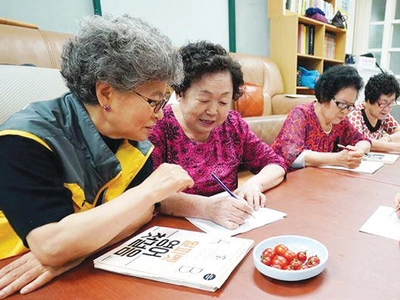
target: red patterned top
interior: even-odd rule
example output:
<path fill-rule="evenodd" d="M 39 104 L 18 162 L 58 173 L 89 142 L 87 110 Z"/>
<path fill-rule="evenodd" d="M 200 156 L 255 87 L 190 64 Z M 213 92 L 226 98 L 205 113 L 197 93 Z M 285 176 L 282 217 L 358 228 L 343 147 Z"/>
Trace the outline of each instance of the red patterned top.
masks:
<path fill-rule="evenodd" d="M 223 191 L 223 189 L 215 182 L 211 176 L 213 171 L 230 190 L 235 190 L 238 185 L 238 179 L 237 175 L 239 166 L 242 164 L 254 174 L 260 172 L 263 167 L 269 164 L 275 164 L 279 165 L 286 170 L 287 169 L 282 158 L 276 154 L 269 145 L 265 143 L 254 134 L 238 112 L 234 111 L 230 111 L 224 123 L 213 130 L 206 142 L 196 142 L 189 139 L 185 134 L 173 112 L 171 106 L 167 106 L 164 110 L 164 118 L 158 121 L 149 139 L 154 144 L 155 148 L 152 154 L 155 168 L 164 162 L 181 165 L 190 175 L 193 179 L 195 183 L 194 187 L 185 190 L 186 193 L 209 196 Z"/>
<path fill-rule="evenodd" d="M 297 157 L 305 150 L 310 150 L 320 152 L 335 152 L 341 150 L 336 148 L 336 144 L 353 145 L 362 140 L 370 141 L 361 134 L 352 126 L 347 118 L 342 121 L 338 124 L 332 124 L 332 131 L 328 134 L 323 131 L 314 109 L 314 102 L 296 106 L 290 112 L 272 146 L 276 153 L 281 155 L 285 160 L 285 162 L 289 168 Z"/>
<path fill-rule="evenodd" d="M 365 136 L 371 139 L 379 139 L 385 134 L 392 134 L 397 129 L 399 125 L 397 121 L 393 117 L 390 113 L 386 115 L 384 119 L 381 122 L 380 127 L 375 130 L 371 130 L 369 129 L 366 121 L 363 116 L 362 109 L 364 109 L 364 103 L 356 105 L 356 109 L 351 112 L 348 116 L 351 124 L 361 133 Z"/>

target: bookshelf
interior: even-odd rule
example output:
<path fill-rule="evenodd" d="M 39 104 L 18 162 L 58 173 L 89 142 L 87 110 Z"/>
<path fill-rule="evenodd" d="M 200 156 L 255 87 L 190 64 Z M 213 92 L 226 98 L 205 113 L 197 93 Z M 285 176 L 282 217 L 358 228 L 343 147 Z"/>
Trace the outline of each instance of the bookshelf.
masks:
<path fill-rule="evenodd" d="M 273 61 L 276 62 L 282 74 L 284 86 L 284 92 L 288 94 L 313 94 L 314 91 L 306 87 L 297 86 L 297 70 L 300 65 L 309 70 L 313 69 L 317 70 L 320 74 L 329 67 L 340 64 L 344 64 L 345 58 L 346 36 L 346 30 L 306 17 L 286 9 L 286 0 L 268 0 L 268 9 L 270 21 L 270 56 Z M 310 27 L 314 33 L 312 38 L 313 42 L 312 51 L 309 51 L 309 45 L 305 47 L 301 44 L 309 44 L 310 35 L 309 37 Z M 335 12 L 335 1 L 326 1 L 332 4 Z M 300 30 L 306 27 L 306 32 Z"/>

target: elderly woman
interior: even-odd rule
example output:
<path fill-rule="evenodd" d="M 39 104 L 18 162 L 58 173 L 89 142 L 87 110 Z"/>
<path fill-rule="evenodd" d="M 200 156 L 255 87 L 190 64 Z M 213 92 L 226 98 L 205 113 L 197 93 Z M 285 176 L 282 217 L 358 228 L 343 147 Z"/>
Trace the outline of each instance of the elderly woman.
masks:
<path fill-rule="evenodd" d="M 399 84 L 393 75 L 386 73 L 380 73 L 370 78 L 365 88 L 365 102 L 356 105 L 356 109 L 351 112 L 348 117 L 353 126 L 362 134 L 371 139 L 372 145 L 370 149 L 374 151 L 391 152 L 400 152 L 400 127 L 398 123 L 390 113 L 400 94 L 400 89 Z"/>
<path fill-rule="evenodd" d="M 354 68 L 347 66 L 334 66 L 324 72 L 316 83 L 315 90 L 317 101 L 296 107 L 290 112 L 272 146 L 276 152 L 284 158 L 287 166 L 292 170 L 309 166 L 333 165 L 354 168 L 360 165 L 364 153 L 370 152 L 370 141 L 355 129 L 349 122 L 347 118 L 348 113 L 353 110 L 359 91 L 362 87 L 362 79 Z"/>
<path fill-rule="evenodd" d="M 154 204 L 192 185 L 192 179 L 180 166 L 164 164 L 154 171 L 150 157 L 153 147 L 147 139 L 157 120 L 162 118 L 162 108 L 165 104 L 166 85 L 176 82 L 182 78 L 182 62 L 179 54 L 166 37 L 143 21 L 126 16 L 117 18 L 92 16 L 83 21 L 79 34 L 67 42 L 63 50 L 61 72 L 71 92 L 54 100 L 38 102 L 15 114 L 0 127 L 0 207 L 5 217 L 0 218 L 0 259 L 30 251 L 0 271 L 0 299 L 22 288 L 21 293 L 27 293 L 37 288 L 56 276 L 77 265 L 87 256 L 130 235 L 151 219 L 154 211 Z"/>
<path fill-rule="evenodd" d="M 241 94 L 240 88 L 243 83 L 243 75 L 239 64 L 233 60 L 221 46 L 204 41 L 190 43 L 179 50 L 183 59 L 185 76 L 182 84 L 173 86 L 177 96 L 177 104 L 165 107 L 163 120 L 159 120 L 150 138 L 155 147 L 152 155 L 156 166 L 166 162 L 181 165 L 191 176 L 195 182 L 194 186 L 168 198 L 161 203 L 159 210 L 162 213 L 188 217 L 194 217 L 211 220 L 223 226 L 233 229 L 241 225 L 253 210 L 266 205 L 266 199 L 263 192 L 277 185 L 283 180 L 286 170 L 282 158 L 276 155 L 269 145 L 260 140 L 249 128 L 247 124 L 236 111 L 231 111 L 232 101 L 238 99 Z M 241 164 L 252 172 L 257 174 L 237 189 L 238 183 L 237 172 Z M 208 197 L 223 191 L 220 185 L 213 180 L 212 173 L 218 176 L 230 190 L 234 190 L 239 199 L 224 195 Z"/>

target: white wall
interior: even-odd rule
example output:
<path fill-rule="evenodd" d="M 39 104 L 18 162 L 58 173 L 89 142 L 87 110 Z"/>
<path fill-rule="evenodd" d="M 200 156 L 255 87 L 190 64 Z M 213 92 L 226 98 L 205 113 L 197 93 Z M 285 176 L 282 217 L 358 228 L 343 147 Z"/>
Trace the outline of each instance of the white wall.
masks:
<path fill-rule="evenodd" d="M 269 56 L 269 49 L 270 31 L 269 20 L 267 17 L 267 0 L 235 0 L 236 12 L 236 52 L 252 54 L 264 56 Z M 272 2 L 277 0 L 268 0 Z"/>
<path fill-rule="evenodd" d="M 216 43 L 220 44 L 227 49 L 229 48 L 228 8 L 228 0 L 145 0 L 101 0 L 102 14 L 111 13 L 115 15 L 120 15 L 127 13 L 133 16 L 142 18 L 163 31 L 163 33 L 170 37 L 175 45 L 180 46 L 186 43 L 204 39 Z"/>
<path fill-rule="evenodd" d="M 229 50 L 229 35 L 228 0 L 101 0 L 102 12 L 106 13 L 121 14 L 126 13 L 143 18 L 169 36 L 178 47 L 188 41 L 204 39 L 220 44 Z M 8 18 L 36 24 L 43 30 L 60 32 L 77 33 L 77 21 L 83 16 L 93 14 L 93 0 L 70 0 L 66 1 L 44 0 L 35 1 L 29 0 L 0 0 L 0 17 Z M 267 0 L 236 0 L 236 52 L 269 56 L 269 22 L 267 16 Z"/>
<path fill-rule="evenodd" d="M 93 2 L 90 0 L 70 0 L 66 1 L 44 0 L 35 1 L 31 0 L 0 0 L 0 17 L 2 17 L 26 22 L 36 24 L 43 30 L 59 32 L 73 33 L 77 33 L 77 20 L 86 15 L 93 15 Z"/>

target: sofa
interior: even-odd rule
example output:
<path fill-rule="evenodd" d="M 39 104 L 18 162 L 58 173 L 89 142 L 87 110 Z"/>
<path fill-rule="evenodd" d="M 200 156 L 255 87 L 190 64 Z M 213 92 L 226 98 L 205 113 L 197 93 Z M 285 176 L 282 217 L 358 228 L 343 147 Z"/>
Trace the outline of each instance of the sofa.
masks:
<path fill-rule="evenodd" d="M 10 115 L 32 101 L 48 99 L 59 96 L 67 90 L 59 72 L 60 64 L 60 55 L 64 41 L 72 36 L 71 34 L 46 31 L 41 30 L 34 25 L 0 19 L 0 85 L 0 103 L 7 103 L 0 113 L 0 124 Z M 312 101 L 314 97 L 300 98 L 289 98 L 284 95 L 282 77 L 277 65 L 272 61 L 265 57 L 246 54 L 230 53 L 231 56 L 241 64 L 246 83 L 256 91 L 239 100 L 233 108 L 238 108 L 254 132 L 267 143 L 271 144 L 278 133 L 290 109 L 299 104 Z"/>

